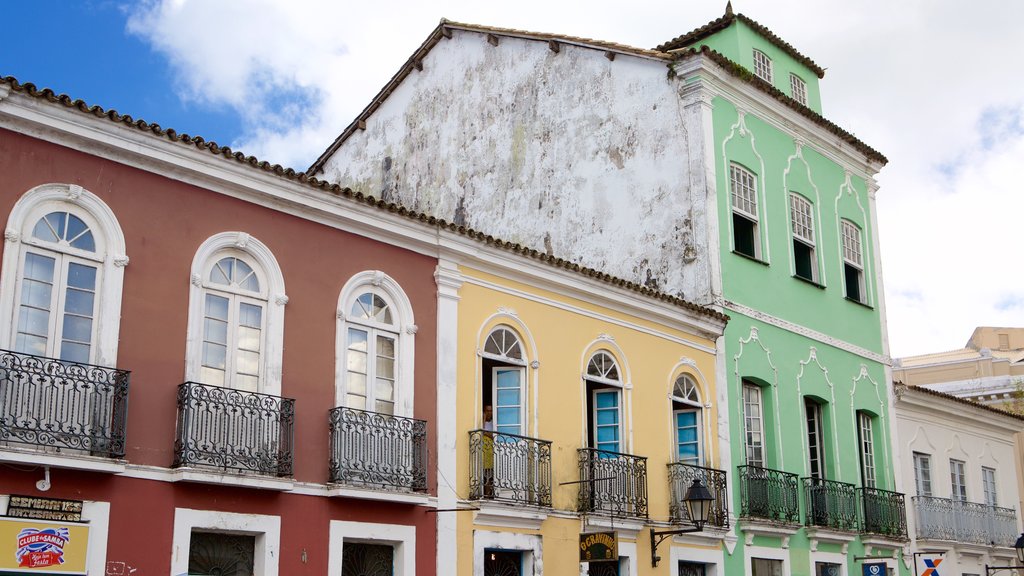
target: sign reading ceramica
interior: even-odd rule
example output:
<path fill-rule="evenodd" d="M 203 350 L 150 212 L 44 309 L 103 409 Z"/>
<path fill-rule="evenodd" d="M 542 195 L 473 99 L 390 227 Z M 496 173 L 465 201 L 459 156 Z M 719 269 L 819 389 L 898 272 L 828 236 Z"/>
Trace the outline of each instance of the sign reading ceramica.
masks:
<path fill-rule="evenodd" d="M 584 533 L 580 534 L 580 562 L 589 562 L 618 561 L 616 532 L 599 532 L 597 533 Z"/>
<path fill-rule="evenodd" d="M 9 500 L 8 507 L 6 515 L 10 517 L 29 518 L 70 522 L 80 522 L 83 506 L 83 501 L 43 498 L 28 496 L 12 495 Z"/>
<path fill-rule="evenodd" d="M 54 522 L 20 518 L 0 517 L 0 572 L 10 571 L 19 573 L 48 574 L 86 575 L 89 528 L 88 524 L 68 522 Z"/>

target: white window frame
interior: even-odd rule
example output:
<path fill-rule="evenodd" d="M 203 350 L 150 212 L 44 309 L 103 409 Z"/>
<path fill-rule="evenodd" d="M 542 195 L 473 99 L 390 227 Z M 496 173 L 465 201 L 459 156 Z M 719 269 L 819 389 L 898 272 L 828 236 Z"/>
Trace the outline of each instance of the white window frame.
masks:
<path fill-rule="evenodd" d="M 732 213 L 741 217 L 751 222 L 754 244 L 752 257 L 757 258 L 761 257 L 760 229 L 758 211 L 758 175 L 739 164 L 731 161 L 729 168 L 729 178 L 730 204 Z M 736 250 L 736 234 L 735 225 L 733 225 L 733 250 Z"/>
<path fill-rule="evenodd" d="M 790 203 L 789 201 L 791 231 L 793 238 L 793 242 L 798 242 L 809 248 L 811 267 L 811 278 L 806 278 L 813 282 L 818 282 L 819 276 L 817 257 L 815 224 L 814 215 L 814 206 L 806 197 L 794 192 L 790 192 Z M 794 247 L 794 275 L 796 272 L 796 255 Z"/>
<path fill-rule="evenodd" d="M 864 237 L 862 228 L 855 223 L 845 218 L 841 220 L 841 249 L 844 265 L 848 265 L 857 270 L 858 284 L 860 299 L 855 301 L 867 304 L 868 298 L 866 287 L 864 260 Z M 844 295 L 849 299 L 849 289 L 847 285 L 847 275 L 843 269 Z"/>
<path fill-rule="evenodd" d="M 703 426 L 704 424 L 703 405 L 700 398 L 700 388 L 695 378 L 689 374 L 683 373 L 677 376 L 673 382 L 671 400 L 673 408 L 672 413 L 673 450 L 672 455 L 672 461 L 679 461 L 678 427 L 676 418 L 679 413 L 692 412 L 696 413 L 697 445 L 698 450 L 696 466 L 704 466 L 705 459 Z M 684 392 L 691 392 L 681 397 L 677 392 L 681 381 Z M 676 405 L 686 406 L 681 409 Z"/>
<path fill-rule="evenodd" d="M 966 476 L 966 462 L 961 460 L 951 459 L 949 461 L 951 488 L 950 499 L 956 501 L 967 501 L 968 497 L 967 493 Z"/>
<path fill-rule="evenodd" d="M 527 364 L 527 353 L 523 337 L 519 330 L 507 324 L 497 324 L 490 328 L 483 339 L 479 354 L 480 358 L 492 360 L 502 363 L 503 366 L 492 367 L 491 376 L 491 401 L 492 409 L 496 409 L 497 394 L 497 370 L 502 369 L 517 370 L 520 375 L 520 435 L 529 436 L 530 422 L 526 419 L 529 412 L 529 405 L 527 373 L 525 368 Z M 520 358 L 485 351 L 491 336 L 500 331 L 505 331 L 514 337 L 519 350 Z M 497 414 L 496 410 L 491 420 L 496 429 Z M 478 380 L 477 385 L 482 390 L 483 382 Z M 481 419 L 480 427 L 485 425 Z M 482 411 L 483 406 L 477 407 Z M 481 379 L 483 373 L 481 369 Z"/>
<path fill-rule="evenodd" d="M 625 400 L 622 367 L 616 356 L 612 351 L 605 349 L 598 349 L 589 355 L 586 364 L 584 374 L 584 381 L 598 385 L 591 393 L 592 409 L 588 417 L 588 436 L 593 436 L 593 444 L 590 448 L 597 449 L 597 393 L 606 392 L 613 389 L 617 395 L 618 427 L 618 453 L 629 454 L 629 450 L 625 435 L 625 421 L 626 413 L 624 404 Z M 594 358 L 602 354 L 610 358 L 614 365 L 618 380 L 590 374 L 589 367 Z"/>
<path fill-rule="evenodd" d="M 741 391 L 743 406 L 744 431 L 745 459 L 745 464 L 751 466 L 766 468 L 765 462 L 766 458 L 764 438 L 764 413 L 763 392 L 760 386 L 753 383 L 746 382 L 742 382 Z M 756 403 L 759 409 L 759 415 L 755 418 L 751 417 L 747 406 L 753 404 L 747 400 L 747 389 L 756 391 Z M 756 420 L 761 441 L 755 445 L 751 444 L 750 440 L 752 429 L 751 422 Z M 760 448 L 760 460 L 752 460 L 751 456 L 755 448 Z"/>
<path fill-rule="evenodd" d="M 982 480 L 984 500 L 987 506 L 998 507 L 998 498 L 996 476 L 996 468 L 982 466 Z"/>
<path fill-rule="evenodd" d="M 773 84 L 773 63 L 770 57 L 762 51 L 757 49 L 753 49 L 754 72 L 756 76 L 770 84 Z"/>
<path fill-rule="evenodd" d="M 256 272 L 261 282 L 261 292 L 266 298 L 263 314 L 263 347 L 260 358 L 260 378 L 258 392 L 276 396 L 281 396 L 281 385 L 284 325 L 284 308 L 288 301 L 285 291 L 283 274 L 274 256 L 267 246 L 247 233 L 234 231 L 216 234 L 205 241 L 196 252 L 191 268 L 187 333 L 186 340 L 185 377 L 187 381 L 201 382 L 202 346 L 204 335 L 205 295 L 211 289 L 207 279 L 210 270 L 215 263 L 228 256 L 233 256 L 245 260 Z M 214 286 L 211 292 L 224 292 L 223 287 Z M 230 386 L 227 379 L 225 385 Z"/>
<path fill-rule="evenodd" d="M 83 219 L 93 232 L 97 250 L 94 258 L 87 259 L 97 264 L 97 288 L 93 322 L 93 340 L 90 352 L 90 363 L 108 367 L 116 367 L 119 336 L 124 269 L 128 263 L 123 232 L 113 212 L 99 197 L 78 185 L 53 183 L 41 185 L 28 191 L 16 202 L 9 215 L 5 236 L 7 244 L 0 273 L 0 326 L 10 327 L 0 331 L 0 348 L 9 350 L 13 347 L 18 315 L 18 291 L 21 284 L 20 277 L 25 252 L 36 246 L 47 252 L 57 252 L 48 245 L 32 240 L 32 229 L 38 220 L 50 212 L 59 211 L 69 212 Z M 65 252 L 76 259 L 85 257 L 79 251 Z"/>
<path fill-rule="evenodd" d="M 522 552 L 523 560 L 523 576 L 541 576 L 543 572 L 543 537 L 539 534 L 527 534 L 512 532 L 492 532 L 477 529 L 473 531 L 473 575 L 484 575 L 484 554 L 486 549 L 497 549 Z M 620 543 L 620 556 L 623 554 Z M 400 576 L 397 572 L 395 576 Z"/>
<path fill-rule="evenodd" d="M 351 277 L 342 288 L 338 299 L 335 359 L 335 406 L 345 406 L 348 386 L 347 356 L 348 334 L 349 326 L 369 331 L 370 337 L 378 331 L 395 336 L 396 340 L 394 416 L 412 417 L 414 409 L 415 337 L 418 328 L 415 322 L 412 305 L 404 290 L 392 277 L 379 270 L 362 271 Z M 390 326 L 351 318 L 350 313 L 357 298 L 367 292 L 380 296 L 390 308 L 394 323 Z M 372 387 L 373 383 L 368 356 L 367 387 Z M 367 410 L 372 411 L 370 403 L 368 395 Z"/>
<path fill-rule="evenodd" d="M 807 90 L 805 81 L 800 77 L 794 73 L 790 73 L 790 77 L 791 97 L 800 104 L 807 106 Z"/>
<path fill-rule="evenodd" d="M 915 485 L 918 496 L 929 497 L 933 497 L 933 491 L 931 473 L 931 455 L 914 451 L 913 456 L 915 479 Z"/>
<path fill-rule="evenodd" d="M 194 529 L 231 534 L 255 535 L 254 568 L 254 576 L 278 576 L 279 572 L 281 517 L 274 515 L 248 514 L 181 508 L 175 508 L 171 557 L 171 575 L 188 574 L 188 570 L 191 536 Z"/>
<path fill-rule="evenodd" d="M 876 472 L 874 460 L 874 451 L 873 422 L 871 415 L 866 412 L 857 411 L 858 427 L 858 439 L 862 477 L 862 484 L 866 487 L 872 488 L 876 486 Z"/>
<path fill-rule="evenodd" d="M 394 549 L 394 576 L 416 576 L 416 527 L 407 525 L 331 520 L 329 526 L 329 543 L 328 574 L 341 574 L 343 566 L 343 556 L 345 541 L 373 544 L 391 545 Z"/>
<path fill-rule="evenodd" d="M 825 447 L 824 424 L 824 410 L 822 405 L 812 399 L 804 397 L 806 423 L 805 432 L 807 440 L 808 454 L 808 477 L 823 479 L 828 478 L 827 467 L 827 453 Z M 814 463 L 817 463 L 817 475 L 814 471 Z"/>

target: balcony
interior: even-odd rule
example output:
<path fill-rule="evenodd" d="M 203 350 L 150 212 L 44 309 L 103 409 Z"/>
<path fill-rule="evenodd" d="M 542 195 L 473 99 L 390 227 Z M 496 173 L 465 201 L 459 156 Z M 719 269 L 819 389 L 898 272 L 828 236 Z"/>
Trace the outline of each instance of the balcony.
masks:
<path fill-rule="evenodd" d="M 578 501 L 578 511 L 588 513 L 606 514 L 615 517 L 648 518 L 648 501 L 646 476 L 647 468 L 646 458 L 632 455 L 589 448 L 578 449 L 578 459 L 580 478 Z"/>
<path fill-rule="evenodd" d="M 760 519 L 789 524 L 798 524 L 800 516 L 799 509 L 799 484 L 797 475 L 767 468 L 752 466 L 738 466 L 741 501 L 741 517 Z"/>
<path fill-rule="evenodd" d="M 427 426 L 426 421 L 342 407 L 329 410 L 330 440 L 330 482 L 352 487 L 381 489 L 404 492 L 426 492 Z"/>
<path fill-rule="evenodd" d="M 186 382 L 178 387 L 178 401 L 177 429 L 173 467 L 178 468 L 203 468 L 217 471 L 256 475 L 287 477 L 292 475 L 293 449 L 294 400 L 275 396 L 190 382 Z"/>
<path fill-rule="evenodd" d="M 481 430 L 474 430 L 469 433 L 470 461 L 470 499 L 502 501 L 542 507 L 551 507 L 551 442 L 517 435 Z"/>
<path fill-rule="evenodd" d="M 124 458 L 129 376 L 129 371 L 65 361 L 9 351 L 0 351 L 0 445 L 28 447 L 42 453 L 81 455 L 113 459 Z"/>
<path fill-rule="evenodd" d="M 1017 537 L 1016 522 L 1016 515 L 1013 509 L 990 506 L 980 503 L 916 495 L 913 499 L 916 514 L 918 539 L 934 539 L 1003 547 L 1012 547 Z"/>
<path fill-rule="evenodd" d="M 862 507 L 862 515 L 861 532 L 868 534 L 874 534 L 901 540 L 907 539 L 907 531 L 905 498 L 904 494 L 875 488 L 858 488 L 857 490 Z"/>
<path fill-rule="evenodd" d="M 845 531 L 852 531 L 858 529 L 858 510 L 855 485 L 846 483 L 809 477 L 803 478 L 806 509 L 805 525 Z"/>
<path fill-rule="evenodd" d="M 715 499 L 708 520 L 707 525 L 723 529 L 729 529 L 727 475 L 726 471 L 680 463 L 669 463 L 668 468 L 669 483 L 671 490 L 670 515 L 670 522 L 677 524 L 691 524 L 686 504 L 683 500 L 694 479 L 699 479 L 710 492 Z"/>

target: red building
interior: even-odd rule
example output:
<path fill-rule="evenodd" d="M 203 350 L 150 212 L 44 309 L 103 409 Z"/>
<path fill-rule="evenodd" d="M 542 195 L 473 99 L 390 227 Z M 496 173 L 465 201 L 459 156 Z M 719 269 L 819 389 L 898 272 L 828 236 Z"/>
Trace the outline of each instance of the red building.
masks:
<path fill-rule="evenodd" d="M 6 219 L 0 285 L 0 511 L 35 518 L 2 519 L 13 527 L 67 523 L 88 528 L 88 559 L 75 559 L 68 541 L 66 569 L 85 561 L 89 575 L 210 573 L 276 575 L 341 573 L 374 574 L 367 566 L 391 566 L 396 574 L 435 574 L 436 450 L 427 447 L 436 440 L 437 327 L 436 234 L 428 223 L 351 192 L 329 187 L 203 141 L 60 97 L 8 78 L 0 82 L 0 218 Z M 36 510 L 70 499 L 68 516 Z M 19 544 L 0 541 L 0 555 Z M 70 522 L 80 508 L 82 525 Z"/>

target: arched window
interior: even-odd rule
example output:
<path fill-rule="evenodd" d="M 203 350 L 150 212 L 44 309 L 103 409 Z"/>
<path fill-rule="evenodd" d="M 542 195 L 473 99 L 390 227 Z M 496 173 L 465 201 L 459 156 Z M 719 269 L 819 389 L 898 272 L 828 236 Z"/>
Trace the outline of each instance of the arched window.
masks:
<path fill-rule="evenodd" d="M 283 343 L 283 306 L 286 302 L 283 279 L 276 261 L 266 246 L 244 233 L 230 232 L 216 235 L 204 242 L 194 258 L 190 299 L 186 371 L 187 379 L 210 385 L 280 396 L 281 354 Z"/>
<path fill-rule="evenodd" d="M 675 380 L 672 396 L 675 452 L 675 456 L 678 462 L 691 465 L 702 465 L 703 459 L 702 430 L 702 407 L 698 387 L 692 377 L 686 374 L 682 374 Z"/>
<path fill-rule="evenodd" d="M 413 353 L 415 326 L 413 322 L 411 306 L 404 292 L 394 280 L 379 271 L 368 271 L 356 275 L 347 282 L 339 299 L 336 403 L 340 406 L 384 414 L 411 417 L 413 410 Z"/>
<path fill-rule="evenodd" d="M 618 363 L 612 355 L 605 351 L 597 351 L 588 362 L 585 377 L 589 408 L 588 437 L 591 447 L 602 451 L 623 452 L 623 441 L 622 383 Z"/>
<path fill-rule="evenodd" d="M 123 268 L 129 259 L 124 254 L 124 240 L 119 225 L 107 206 L 99 198 L 77 186 L 61 185 L 45 185 L 26 193 L 13 208 L 5 236 L 10 244 L 4 255 L 0 325 L 5 327 L 0 345 L 18 352 L 60 359 L 69 362 L 115 365 L 118 338 Z"/>
<path fill-rule="evenodd" d="M 525 392 L 526 374 L 523 346 L 517 332 L 506 326 L 498 326 L 491 331 L 485 340 L 482 356 L 482 367 L 483 429 L 507 434 L 524 435 L 526 428 L 526 396 Z"/>

